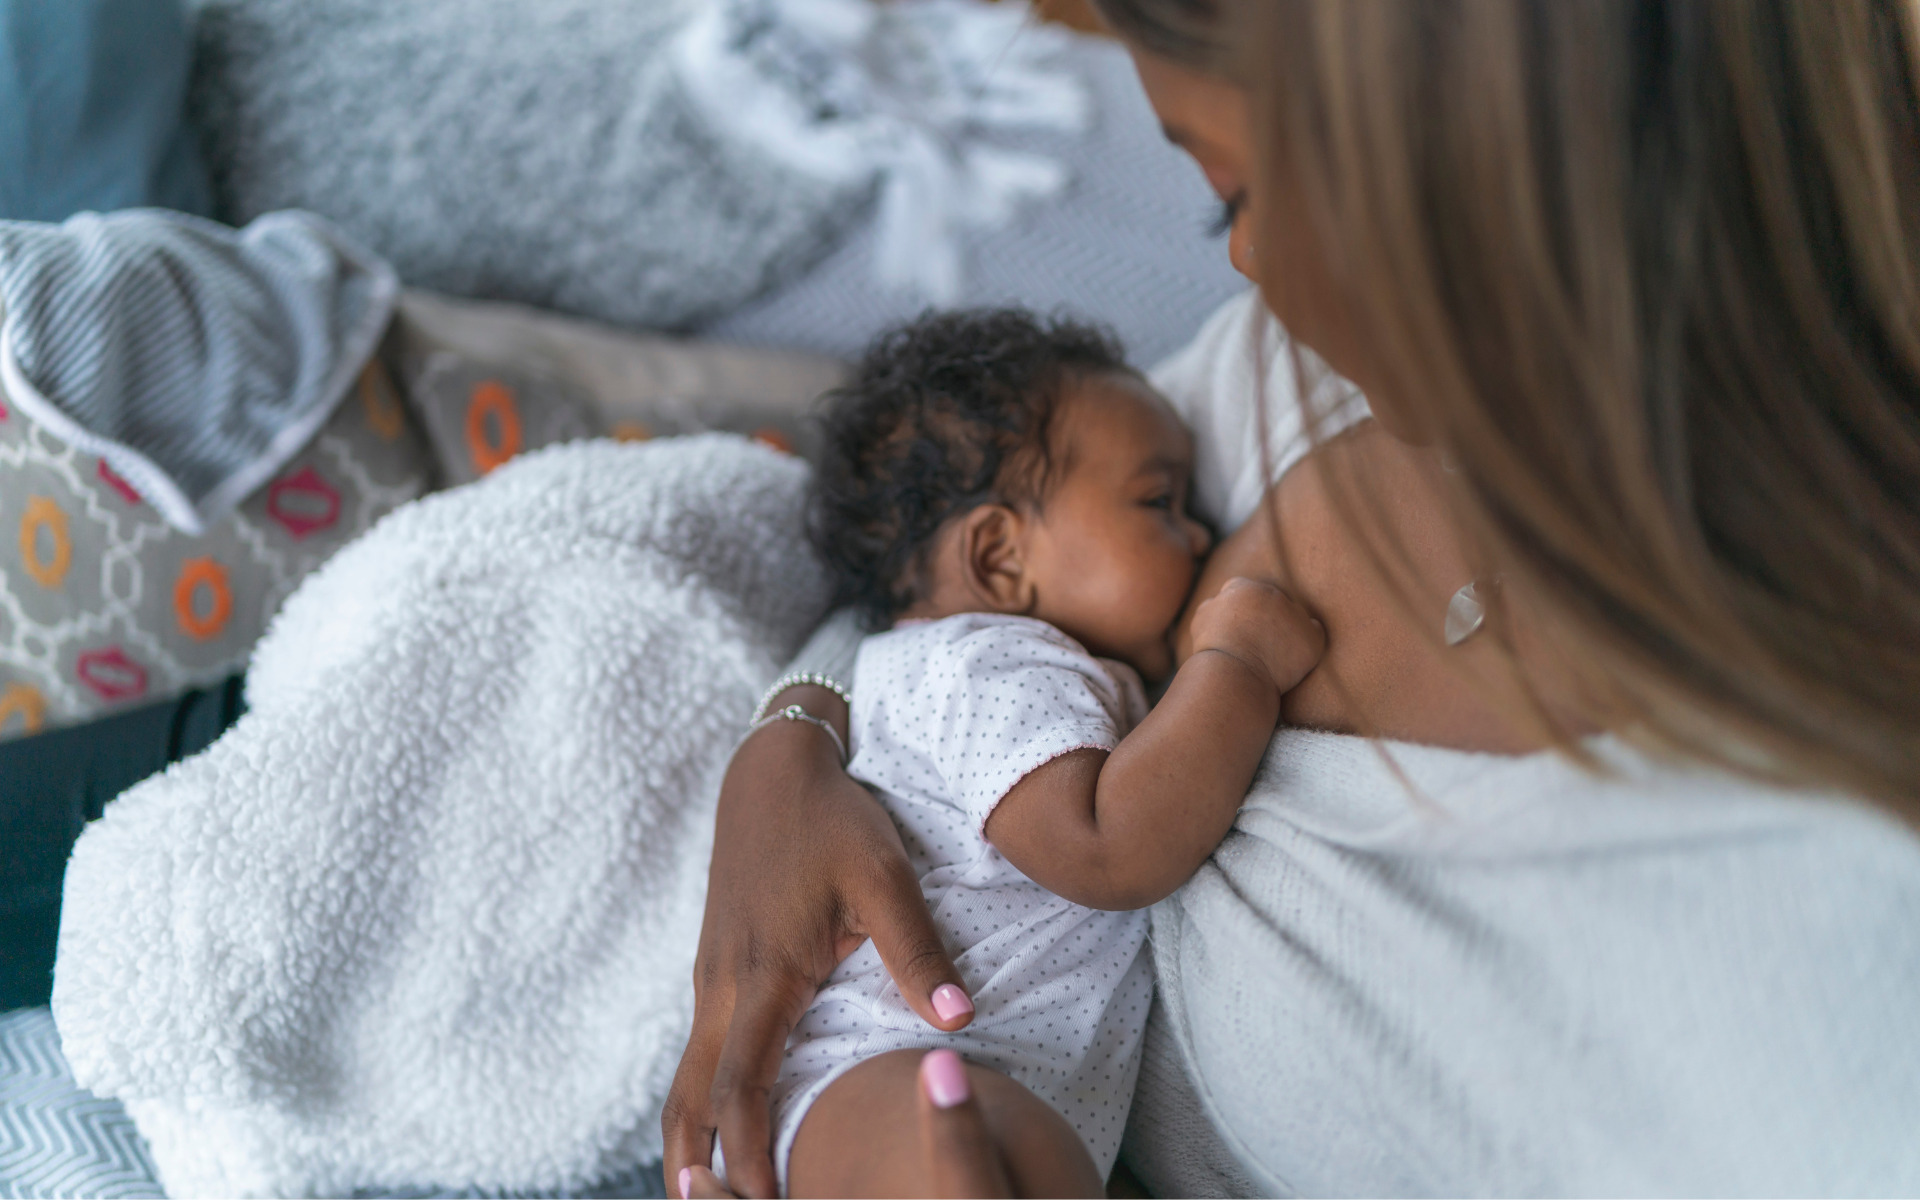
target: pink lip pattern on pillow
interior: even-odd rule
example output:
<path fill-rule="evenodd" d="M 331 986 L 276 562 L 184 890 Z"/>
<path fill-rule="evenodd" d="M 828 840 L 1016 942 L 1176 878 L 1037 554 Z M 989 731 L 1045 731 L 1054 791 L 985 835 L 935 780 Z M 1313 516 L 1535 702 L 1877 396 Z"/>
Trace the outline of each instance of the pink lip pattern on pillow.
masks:
<path fill-rule="evenodd" d="M 0 741 L 75 724 L 130 706 L 166 700 L 189 688 L 212 684 L 241 669 L 266 622 L 304 575 L 384 514 L 428 489 L 435 473 L 430 451 L 384 366 L 375 361 L 360 383 L 361 402 L 347 396 L 313 440 L 229 517 L 196 538 L 169 526 L 131 483 L 101 461 L 62 442 L 21 412 L 0 420 L 0 632 Z"/>
<path fill-rule="evenodd" d="M 275 482 L 270 487 L 266 505 L 268 514 L 296 539 L 303 539 L 314 533 L 332 527 L 338 519 L 341 508 L 341 497 L 338 491 L 309 466 Z"/>
<path fill-rule="evenodd" d="M 131 505 L 139 505 L 144 502 L 137 490 L 126 480 L 110 468 L 106 461 L 103 459 L 98 462 L 97 472 L 99 479 Z"/>
<path fill-rule="evenodd" d="M 148 677 L 146 669 L 127 655 L 118 645 L 104 649 L 80 654 L 76 660 L 75 673 L 79 680 L 103 700 L 113 702 L 137 699 L 147 691 Z"/>

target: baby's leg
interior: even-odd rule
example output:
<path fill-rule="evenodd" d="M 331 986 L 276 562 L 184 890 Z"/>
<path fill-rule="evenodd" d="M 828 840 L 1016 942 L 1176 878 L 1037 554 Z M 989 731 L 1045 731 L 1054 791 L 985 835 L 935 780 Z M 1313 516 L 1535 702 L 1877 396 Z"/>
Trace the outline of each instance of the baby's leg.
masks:
<path fill-rule="evenodd" d="M 814 1103 L 801 1124 L 789 1158 L 788 1191 L 793 1197 L 816 1196 L 872 1197 L 931 1195 L 934 1184 L 918 1127 L 920 1106 L 918 1070 L 923 1051 L 901 1050 L 869 1058 L 837 1079 Z M 1104 1196 L 1104 1184 L 1085 1147 L 1067 1120 L 1020 1084 L 996 1072 L 968 1064 L 971 1090 L 1017 1196 Z"/>

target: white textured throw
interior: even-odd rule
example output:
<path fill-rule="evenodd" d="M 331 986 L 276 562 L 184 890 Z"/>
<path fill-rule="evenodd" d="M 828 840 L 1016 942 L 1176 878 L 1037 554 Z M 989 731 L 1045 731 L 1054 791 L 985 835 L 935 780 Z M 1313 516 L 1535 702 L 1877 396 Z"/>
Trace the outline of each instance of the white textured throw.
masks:
<path fill-rule="evenodd" d="M 659 1105 L 684 1043 L 719 773 L 754 701 L 823 612 L 827 582 L 800 535 L 804 465 L 737 439 L 714 436 L 631 447 L 589 442 L 530 455 L 478 483 L 402 509 L 307 580 L 259 647 L 248 682 L 252 711 L 213 748 L 126 793 L 83 835 L 69 869 L 53 1010 L 77 1078 L 97 1093 L 125 1100 L 172 1195 L 343 1195 L 373 1187 L 576 1188 L 659 1155 Z"/>

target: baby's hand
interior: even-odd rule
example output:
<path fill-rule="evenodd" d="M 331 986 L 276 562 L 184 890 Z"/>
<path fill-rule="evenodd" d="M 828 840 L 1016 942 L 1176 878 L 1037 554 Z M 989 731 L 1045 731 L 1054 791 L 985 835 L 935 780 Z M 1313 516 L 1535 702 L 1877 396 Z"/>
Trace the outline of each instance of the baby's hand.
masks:
<path fill-rule="evenodd" d="M 1288 594 L 1270 582 L 1237 576 L 1227 581 L 1218 593 L 1197 608 L 1190 627 L 1194 654 L 1211 649 L 1231 655 L 1257 672 L 1266 674 L 1282 694 L 1296 686 L 1320 661 L 1326 648 L 1325 628 Z"/>

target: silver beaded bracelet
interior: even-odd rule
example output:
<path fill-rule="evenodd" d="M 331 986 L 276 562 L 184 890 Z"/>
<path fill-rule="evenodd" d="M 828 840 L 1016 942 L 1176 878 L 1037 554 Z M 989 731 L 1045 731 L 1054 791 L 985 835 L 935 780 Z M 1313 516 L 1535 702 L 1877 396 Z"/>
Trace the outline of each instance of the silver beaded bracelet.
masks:
<path fill-rule="evenodd" d="M 765 718 L 778 695 L 793 686 L 818 686 L 834 692 L 851 708 L 851 696 L 848 689 L 828 676 L 812 672 L 791 672 L 777 679 L 764 695 L 750 719 L 750 724 L 757 725 Z"/>
<path fill-rule="evenodd" d="M 842 767 L 848 765 L 849 759 L 847 747 L 841 736 L 829 722 L 806 712 L 802 707 L 797 705 L 790 705 L 756 721 L 747 728 L 741 739 L 742 744 L 757 731 L 771 724 L 782 721 L 798 721 L 813 725 L 825 732 L 835 745 Z"/>

